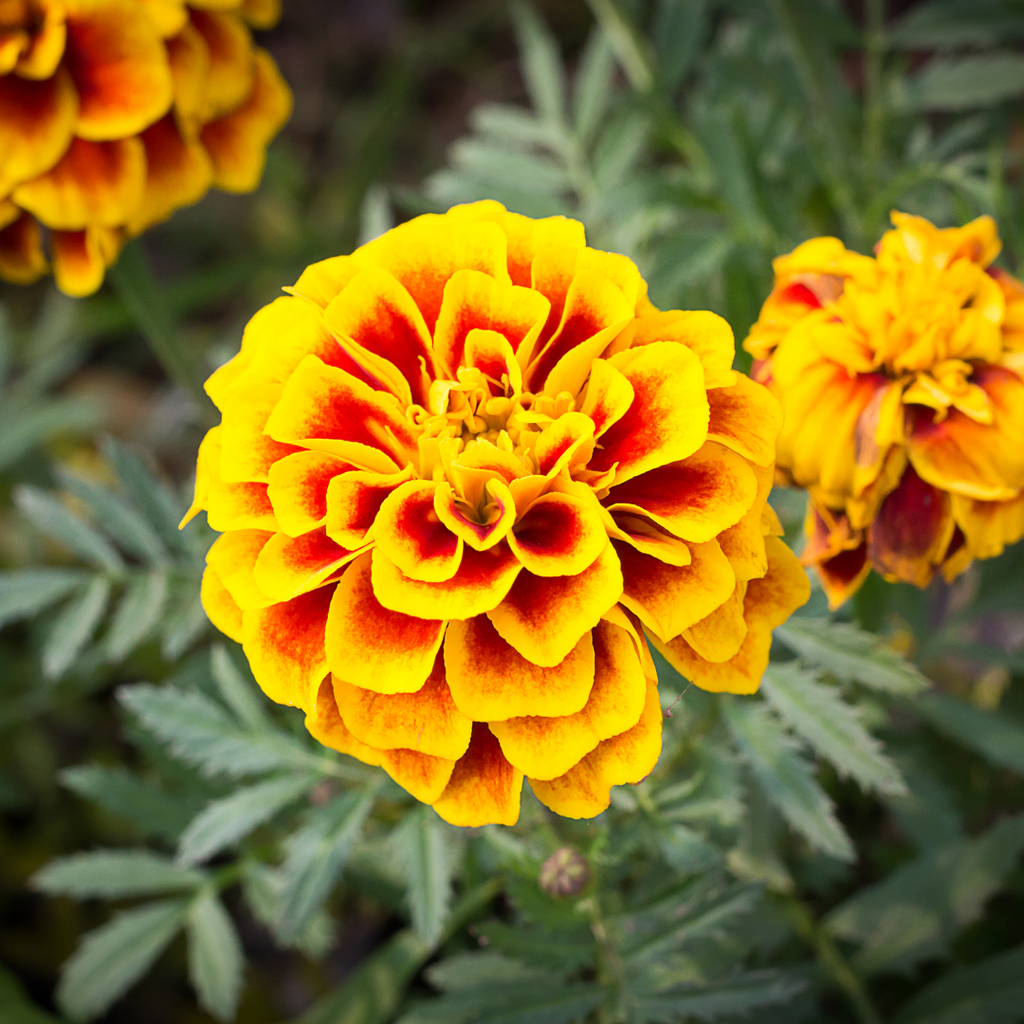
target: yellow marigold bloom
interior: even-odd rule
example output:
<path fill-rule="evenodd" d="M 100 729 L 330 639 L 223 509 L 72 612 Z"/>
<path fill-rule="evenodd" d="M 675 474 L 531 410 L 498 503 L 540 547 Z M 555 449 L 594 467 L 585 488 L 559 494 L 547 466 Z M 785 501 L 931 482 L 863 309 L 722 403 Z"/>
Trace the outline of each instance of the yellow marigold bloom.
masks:
<path fill-rule="evenodd" d="M 252 191 L 262 174 L 266 146 L 290 114 L 291 96 L 269 54 L 253 45 L 250 27 L 270 27 L 279 17 L 279 0 L 0 0 L 0 279 L 29 284 L 52 268 L 58 284 L 67 294 L 79 296 L 95 292 L 126 239 L 202 197 L 211 186 L 233 191 Z M 42 226 L 48 229 L 50 260 L 44 253 Z"/>
<path fill-rule="evenodd" d="M 256 314 L 245 331 L 241 352 L 211 377 L 206 388 L 223 415 L 199 449 L 195 504 L 222 535 L 210 549 L 202 596 L 211 621 L 242 644 L 258 682 L 272 699 L 305 709 L 308 728 L 322 743 L 384 769 L 409 792 L 458 826 L 516 822 L 524 775 L 541 801 L 565 816 L 590 817 L 608 807 L 610 786 L 638 781 L 651 771 L 660 753 L 662 715 L 648 638 L 691 680 L 708 689 L 752 693 L 766 666 L 771 631 L 810 595 L 806 574 L 780 539 L 777 519 L 767 505 L 780 413 L 769 391 L 732 371 L 733 339 L 727 323 L 709 312 L 656 312 L 636 266 L 627 258 L 586 247 L 582 224 L 561 217 L 535 221 L 486 201 L 413 220 L 355 251 L 308 267 L 293 289 Z"/>
<path fill-rule="evenodd" d="M 753 377 L 768 384 L 782 403 L 785 424 L 778 442 L 778 471 L 787 481 L 810 490 L 805 561 L 815 566 L 834 608 L 855 592 L 873 566 L 888 579 L 926 586 L 939 570 L 950 580 L 977 558 L 994 557 L 1024 533 L 1024 285 L 991 264 L 1001 247 L 993 219 L 983 216 L 961 228 L 939 230 L 923 218 L 893 212 L 893 228 L 884 235 L 873 258 L 849 252 L 837 238 L 816 238 L 774 262 L 775 286 L 744 346 L 755 358 Z"/>

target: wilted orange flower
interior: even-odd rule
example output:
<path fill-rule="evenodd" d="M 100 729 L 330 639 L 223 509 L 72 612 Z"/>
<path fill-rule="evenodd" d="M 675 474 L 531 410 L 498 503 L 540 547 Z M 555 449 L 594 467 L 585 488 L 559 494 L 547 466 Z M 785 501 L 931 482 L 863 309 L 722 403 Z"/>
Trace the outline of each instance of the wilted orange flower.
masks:
<path fill-rule="evenodd" d="M 231 191 L 252 191 L 262 174 L 266 146 L 290 114 L 291 96 L 269 54 L 253 45 L 250 27 L 270 27 L 279 17 L 280 0 L 0 0 L 0 279 L 28 284 L 48 271 L 41 226 L 48 228 L 50 257 L 58 285 L 69 295 L 87 295 L 98 288 L 125 240 L 198 199 L 213 185 Z"/>
<path fill-rule="evenodd" d="M 755 358 L 754 377 L 768 383 L 783 405 L 785 424 L 778 443 L 778 468 L 787 480 L 810 490 L 805 560 L 816 567 L 833 608 L 857 590 L 872 566 L 887 578 L 926 586 L 939 570 L 950 580 L 977 558 L 994 557 L 1024 533 L 1024 285 L 991 264 L 1001 249 L 994 220 L 983 216 L 961 228 L 940 230 L 924 219 L 893 212 L 894 229 L 884 234 L 873 259 L 848 251 L 837 238 L 816 238 L 775 261 L 775 286 L 744 346 Z"/>
<path fill-rule="evenodd" d="M 241 352 L 210 378 L 206 388 L 224 416 L 199 449 L 195 504 L 222 535 L 211 548 L 203 584 L 203 603 L 216 626 L 242 643 L 257 680 L 272 699 L 306 709 L 308 729 L 323 743 L 383 769 L 455 825 L 516 822 L 524 774 L 541 802 L 564 816 L 593 816 L 608 807 L 610 786 L 643 779 L 660 755 L 662 712 L 646 636 L 690 679 L 709 690 L 754 691 L 767 663 L 770 631 L 810 594 L 806 574 L 779 538 L 778 522 L 767 503 L 780 410 L 767 390 L 732 371 L 733 339 L 727 323 L 709 312 L 656 312 L 632 261 L 586 247 L 582 224 L 561 218 L 534 221 L 487 201 L 415 219 L 354 252 L 309 267 L 286 296 L 259 311 L 245 330 Z"/>

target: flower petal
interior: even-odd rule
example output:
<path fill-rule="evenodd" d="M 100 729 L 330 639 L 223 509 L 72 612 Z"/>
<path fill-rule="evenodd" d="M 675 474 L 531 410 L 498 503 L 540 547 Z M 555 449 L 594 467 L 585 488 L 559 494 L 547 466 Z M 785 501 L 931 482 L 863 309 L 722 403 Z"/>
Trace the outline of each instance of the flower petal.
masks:
<path fill-rule="evenodd" d="M 782 409 L 778 401 L 767 388 L 742 375 L 737 375 L 735 385 L 710 389 L 707 396 L 710 408 L 708 439 L 717 441 L 758 465 L 767 466 L 774 462 L 776 440 L 782 427 Z"/>
<path fill-rule="evenodd" d="M 102 284 L 106 269 L 116 260 L 122 241 L 121 233 L 111 228 L 90 228 L 80 231 L 50 231 L 50 240 L 54 277 L 61 291 L 72 297 L 82 297 L 93 294 Z"/>
<path fill-rule="evenodd" d="M 497 280 L 490 274 L 476 270 L 462 269 L 455 272 L 444 286 L 443 296 L 434 331 L 433 348 L 438 360 L 453 377 L 459 366 L 465 366 L 465 345 L 470 331 L 475 329 L 498 332 L 506 339 L 514 351 L 524 344 L 529 346 L 539 333 L 548 315 L 550 304 L 540 293 Z"/>
<path fill-rule="evenodd" d="M 449 784 L 456 762 L 445 758 L 431 756 L 411 749 L 395 749 L 382 752 L 380 765 L 396 783 L 405 789 L 416 799 L 427 804 L 432 804 L 439 798 Z"/>
<path fill-rule="evenodd" d="M 338 706 L 348 728 L 361 740 L 380 749 L 405 748 L 433 756 L 455 760 L 461 757 L 469 747 L 473 722 L 459 711 L 453 701 L 446 681 L 443 659 L 439 652 L 430 676 L 420 690 L 409 693 L 383 694 L 355 685 L 334 675 L 334 691 Z"/>
<path fill-rule="evenodd" d="M 291 115 L 292 105 L 291 93 L 272 58 L 263 49 L 255 49 L 255 84 L 244 104 L 226 116 L 206 124 L 200 137 L 214 165 L 214 181 L 218 188 L 231 192 L 250 192 L 256 188 L 262 176 L 266 158 L 266 147 Z"/>
<path fill-rule="evenodd" d="M 507 240 L 503 231 L 494 224 L 452 222 L 439 215 L 426 214 L 407 222 L 359 248 L 355 254 L 362 262 L 372 264 L 388 271 L 404 285 L 421 311 L 429 330 L 433 331 L 439 315 L 447 282 L 458 270 L 471 269 L 487 274 L 500 283 L 510 284 L 506 266 Z M 474 323 L 469 326 L 486 327 L 485 323 Z"/>
<path fill-rule="evenodd" d="M 328 488 L 335 478 L 352 470 L 350 464 L 328 453 L 305 450 L 288 455 L 274 462 L 269 469 L 269 484 L 266 491 L 281 529 L 290 536 L 297 537 L 325 524 L 328 512 Z M 357 543 L 343 546 L 357 547 L 362 538 Z"/>
<path fill-rule="evenodd" d="M 343 548 L 327 537 L 322 528 L 295 538 L 283 533 L 275 533 L 262 548 L 254 566 L 254 578 L 259 590 L 278 601 L 284 601 L 321 586 L 357 556 L 359 552 Z"/>
<path fill-rule="evenodd" d="M 126 223 L 134 213 L 143 197 L 146 180 L 146 150 L 140 139 L 133 137 L 104 142 L 92 142 L 75 137 L 57 164 L 46 173 L 16 188 L 13 194 L 14 201 L 51 228 L 66 230 L 81 230 L 91 226 L 117 227 Z"/>
<path fill-rule="evenodd" d="M 47 272 L 49 266 L 42 249 L 42 235 L 38 222 L 30 214 L 18 213 L 13 220 L 0 229 L 0 278 L 15 284 L 30 284 Z"/>
<path fill-rule="evenodd" d="M 508 538 L 512 551 L 527 570 L 534 575 L 548 577 L 577 575 L 594 562 L 608 544 L 608 537 L 598 511 L 575 494 L 550 492 L 539 497 L 514 526 Z"/>
<path fill-rule="evenodd" d="M 243 649 L 258 684 L 269 697 L 278 703 L 297 706 L 309 711 L 328 668 L 324 639 L 334 587 L 324 586 L 290 600 L 267 607 L 243 612 Z"/>
<path fill-rule="evenodd" d="M 259 483 L 225 483 L 214 477 L 210 482 L 207 504 L 209 525 L 212 529 L 222 532 L 249 529 L 276 531 L 277 525 L 272 506 L 267 494 L 267 485 Z"/>
<path fill-rule="evenodd" d="M 525 571 L 518 576 L 503 601 L 487 614 L 500 636 L 526 659 L 537 665 L 550 667 L 561 663 L 584 634 L 595 626 L 604 614 L 618 602 L 623 586 L 621 569 L 614 548 L 609 544 L 589 567 L 574 576 L 541 577 Z"/>
<path fill-rule="evenodd" d="M 519 815 L 523 775 L 509 763 L 502 753 L 500 745 L 484 723 L 474 723 L 471 745 L 467 752 L 456 764 L 447 787 L 433 805 L 439 816 L 449 824 L 465 827 L 480 827 L 487 824 L 515 825 Z"/>
<path fill-rule="evenodd" d="M 382 694 L 411 693 L 420 689 L 431 675 L 445 630 L 445 621 L 405 615 L 383 607 L 376 597 L 371 572 L 371 555 L 362 553 L 345 572 L 335 590 L 326 631 L 327 659 L 336 677 Z"/>
<path fill-rule="evenodd" d="M 763 521 L 767 506 L 767 501 L 773 485 L 774 465 L 763 466 L 748 463 L 757 482 L 757 494 L 751 507 L 736 524 L 721 532 L 717 539 L 732 566 L 738 580 L 747 580 L 763 577 L 767 570 L 767 555 L 765 549 Z"/>
<path fill-rule="evenodd" d="M 532 779 L 551 779 L 564 774 L 603 740 L 636 726 L 644 707 L 647 693 L 647 682 L 632 639 L 626 630 L 602 620 L 592 633 L 595 652 L 595 680 L 586 704 L 578 713 L 560 717 L 526 716 L 491 723 L 490 728 L 499 741 L 508 760 Z"/>
<path fill-rule="evenodd" d="M 703 384 L 703 373 L 698 357 L 685 346 L 669 342 L 656 342 L 646 346 L 618 353 L 609 360 L 628 380 L 634 390 L 634 399 L 627 412 L 605 432 L 589 466 L 599 471 L 612 469 L 617 463 L 616 480 L 622 482 L 654 468 L 686 458 L 696 452 L 705 441 L 709 416 L 708 402 Z"/>
<path fill-rule="evenodd" d="M 438 517 L 434 508 L 434 497 L 437 484 L 427 480 L 411 480 L 398 486 L 382 503 L 373 524 L 373 536 L 380 551 L 405 575 L 412 579 L 435 583 L 451 579 L 457 572 L 463 557 L 464 541 L 450 530 Z"/>
<path fill-rule="evenodd" d="M 279 400 L 267 422 L 265 432 L 276 441 L 298 445 L 335 454 L 373 472 L 388 473 L 398 471 L 397 461 L 405 465 L 409 451 L 415 450 L 415 441 L 405 417 L 395 401 L 383 393 L 374 390 L 344 371 L 324 364 L 316 355 L 308 355 L 300 362 L 286 384 Z"/>
<path fill-rule="evenodd" d="M 410 385 L 414 402 L 426 407 L 428 390 L 435 371 L 430 335 L 419 310 L 406 289 L 391 275 L 375 267 L 370 267 L 355 275 L 324 311 L 324 321 L 328 329 L 345 345 L 350 341 L 391 363 Z M 358 362 L 358 348 L 355 354 Z"/>
<path fill-rule="evenodd" d="M 249 529 L 227 532 L 218 537 L 211 546 L 206 557 L 207 565 L 212 565 L 220 579 L 240 608 L 246 610 L 264 607 L 273 603 L 275 599 L 263 593 L 255 582 L 254 569 L 257 558 L 264 545 L 274 535 L 266 531 Z"/>
<path fill-rule="evenodd" d="M 315 699 L 306 710 L 305 727 L 316 740 L 327 747 L 356 758 L 369 765 L 378 766 L 382 764 L 385 752 L 371 747 L 357 739 L 348 729 L 341 717 L 336 704 L 331 677 L 327 676 L 319 685 L 317 694 Z"/>
<path fill-rule="evenodd" d="M 1011 371 L 1000 367 L 982 365 L 976 369 L 971 381 L 983 388 L 993 404 L 994 422 L 989 425 L 980 424 L 953 408 L 942 422 L 934 422 L 932 410 L 922 406 L 907 406 L 910 461 L 920 477 L 943 490 L 949 490 L 967 497 L 988 501 L 1013 499 L 1024 486 L 1024 398 L 1024 381 Z"/>
<path fill-rule="evenodd" d="M 984 502 L 962 497 L 955 494 L 951 496 L 954 519 L 965 535 L 971 554 L 978 558 L 998 557 L 1006 546 L 1015 543 L 1024 537 L 1024 491 L 1017 498 L 1002 502 Z"/>
<path fill-rule="evenodd" d="M 530 714 L 548 716 L 568 715 L 580 711 L 586 703 L 594 682 L 594 649 L 590 633 L 585 633 L 561 663 L 544 669 L 527 660 L 503 640 L 486 616 L 480 615 L 467 620 L 453 620 L 449 624 L 444 647 L 445 669 L 453 700 L 463 714 L 475 721 L 501 721 Z"/>
<path fill-rule="evenodd" d="M 327 487 L 326 502 L 326 526 L 328 535 L 343 546 L 356 547 L 364 543 L 385 499 L 400 485 L 408 481 L 413 473 L 410 467 L 400 472 L 387 474 L 358 471 L 347 472 L 332 479 Z"/>
<path fill-rule="evenodd" d="M 635 397 L 635 393 L 628 379 L 608 361 L 604 359 L 595 359 L 591 366 L 589 379 L 580 409 L 581 413 L 590 417 L 594 424 L 594 435 L 599 438 L 612 425 L 621 419 L 629 409 Z"/>
<path fill-rule="evenodd" d="M 663 716 L 656 684 L 649 682 L 643 711 L 639 721 L 631 729 L 603 741 L 565 774 L 549 781 L 530 779 L 531 788 L 542 803 L 557 814 L 572 818 L 592 818 L 603 812 L 610 805 L 610 790 L 612 786 L 639 782 L 654 769 L 661 751 Z"/>
<path fill-rule="evenodd" d="M 612 541 L 622 564 L 624 587 L 620 602 L 642 620 L 645 626 L 660 638 L 667 640 L 704 618 L 726 601 L 734 590 L 737 579 L 717 540 L 691 546 L 692 563 L 682 567 L 669 565 L 642 553 L 623 543 Z"/>
<path fill-rule="evenodd" d="M 254 88 L 256 75 L 251 34 L 243 22 L 233 15 L 212 10 L 194 10 L 190 11 L 192 28 L 204 41 L 208 55 L 208 61 L 202 93 L 201 120 L 207 122 L 223 116 L 238 108 L 246 99 Z"/>
<path fill-rule="evenodd" d="M 465 548 L 459 568 L 453 577 L 440 583 L 425 582 L 406 577 L 392 561 L 377 547 L 373 553 L 373 584 L 375 593 L 383 606 L 410 616 L 423 617 L 428 614 L 449 619 L 464 619 L 490 611 L 505 598 L 522 567 L 506 544 L 502 543 L 485 551 L 479 552 L 469 547 Z"/>
<path fill-rule="evenodd" d="M 736 588 L 727 600 L 708 616 L 679 634 L 699 656 L 710 662 L 725 662 L 737 654 L 748 632 L 747 624 L 744 618 L 744 602 L 747 586 L 746 582 L 737 581 Z"/>
<path fill-rule="evenodd" d="M 212 624 L 220 631 L 236 642 L 242 643 L 242 611 L 235 602 L 212 566 L 207 565 L 202 578 L 200 597 L 203 608 Z"/>
<path fill-rule="evenodd" d="M 78 109 L 78 99 L 68 73 L 62 69 L 54 77 L 44 81 L 29 81 L 16 75 L 0 76 L 0 150 L 4 155 L 0 171 L 0 196 L 6 196 L 14 186 L 48 171 L 62 156 L 71 142 Z"/>
<path fill-rule="evenodd" d="M 684 460 L 654 469 L 613 487 L 606 500 L 609 511 L 643 514 L 683 540 L 699 543 L 711 540 L 724 530 L 736 524 L 751 508 L 757 496 L 757 480 L 745 459 L 717 443 L 709 441 L 695 454 Z"/>
<path fill-rule="evenodd" d="M 163 42 L 149 15 L 136 4 L 123 0 L 99 3 L 88 0 L 76 0 L 68 5 L 66 59 L 80 102 L 76 133 L 79 138 L 94 141 L 123 139 L 140 131 L 164 115 L 172 103 L 172 81 Z"/>

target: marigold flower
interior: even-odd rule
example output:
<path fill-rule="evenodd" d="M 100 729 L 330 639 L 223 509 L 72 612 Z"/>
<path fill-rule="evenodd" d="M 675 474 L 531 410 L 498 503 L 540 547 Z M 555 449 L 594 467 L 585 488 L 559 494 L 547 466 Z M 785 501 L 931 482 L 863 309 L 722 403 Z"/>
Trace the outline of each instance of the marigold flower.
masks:
<path fill-rule="evenodd" d="M 290 114 L 291 96 L 269 54 L 253 45 L 250 27 L 270 27 L 279 17 L 279 0 L 0 0 L 0 279 L 29 284 L 52 268 L 60 288 L 76 297 L 96 291 L 125 240 L 202 197 L 211 186 L 233 191 L 252 191 L 262 174 L 266 146 Z M 48 229 L 50 260 L 44 255 L 42 226 Z"/>
<path fill-rule="evenodd" d="M 610 786 L 638 781 L 652 769 L 660 752 L 662 715 L 648 639 L 692 681 L 710 690 L 754 691 L 766 665 L 771 632 L 810 594 L 806 574 L 779 538 L 778 522 L 767 503 L 780 410 L 767 390 L 732 371 L 733 341 L 728 325 L 713 313 L 655 311 L 633 262 L 586 247 L 582 224 L 561 218 L 532 221 L 487 201 L 412 220 L 354 252 L 309 267 L 289 293 L 258 312 L 246 328 L 240 353 L 211 377 L 206 388 L 223 415 L 199 448 L 195 505 L 222 534 L 209 551 L 203 602 L 214 624 L 242 643 L 258 683 L 274 700 L 304 708 L 308 728 L 322 743 L 378 766 L 454 825 L 516 822 L 524 775 L 543 804 L 568 817 L 590 817 L 608 807 Z"/>
<path fill-rule="evenodd" d="M 940 570 L 950 580 L 977 558 L 994 557 L 1024 533 L 1024 285 L 991 264 L 1001 247 L 993 219 L 983 216 L 960 228 L 939 230 L 923 218 L 892 212 L 893 229 L 884 234 L 873 258 L 850 252 L 835 238 L 814 238 L 774 262 L 775 286 L 744 346 L 756 358 L 752 376 L 767 383 L 782 402 L 785 424 L 778 442 L 778 470 L 785 480 L 810 490 L 804 560 L 815 567 L 834 608 L 858 589 L 872 566 L 886 578 L 926 586 Z"/>

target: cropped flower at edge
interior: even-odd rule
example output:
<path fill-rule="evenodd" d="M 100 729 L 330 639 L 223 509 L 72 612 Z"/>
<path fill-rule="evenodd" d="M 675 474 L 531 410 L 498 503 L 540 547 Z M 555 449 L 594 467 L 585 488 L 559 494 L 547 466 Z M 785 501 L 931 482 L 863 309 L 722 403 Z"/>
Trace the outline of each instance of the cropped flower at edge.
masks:
<path fill-rule="evenodd" d="M 808 598 L 809 585 L 768 504 L 780 410 L 767 390 L 732 371 L 733 333 L 714 313 L 656 311 L 635 265 L 624 257 L 586 248 L 582 224 L 561 217 L 534 221 L 485 201 L 410 221 L 352 253 L 308 267 L 290 293 L 258 312 L 245 331 L 241 352 L 211 377 L 206 388 L 223 415 L 200 447 L 194 505 L 222 535 L 209 551 L 203 603 L 215 625 L 242 643 L 258 683 L 273 700 L 305 709 L 309 731 L 323 743 L 383 769 L 454 825 L 516 822 L 524 775 L 543 804 L 564 816 L 590 817 L 607 808 L 612 785 L 637 782 L 651 771 L 660 753 L 662 714 L 648 639 L 689 679 L 708 690 L 755 691 L 768 660 L 771 630 Z"/>
<path fill-rule="evenodd" d="M 810 490 L 805 561 L 815 566 L 834 608 L 856 591 L 872 567 L 888 578 L 925 587 L 940 570 L 948 580 L 965 570 L 973 559 L 991 558 L 1024 536 L 1024 285 L 992 264 L 1001 247 L 993 219 L 983 216 L 961 228 L 939 230 L 922 218 L 893 212 L 894 229 L 884 235 L 873 258 L 849 252 L 837 238 L 816 238 L 775 261 L 775 286 L 744 346 L 756 358 L 752 376 L 768 384 L 782 403 L 785 425 L 778 441 L 778 469 L 785 480 Z"/>
<path fill-rule="evenodd" d="M 126 240 L 202 197 L 213 186 L 232 192 L 252 191 L 262 175 L 266 146 L 291 114 L 291 95 L 270 55 L 253 45 L 250 28 L 269 28 L 278 20 L 281 0 L 0 0 L 0 279 L 29 284 L 52 269 L 60 289 L 73 296 L 94 293 Z"/>

